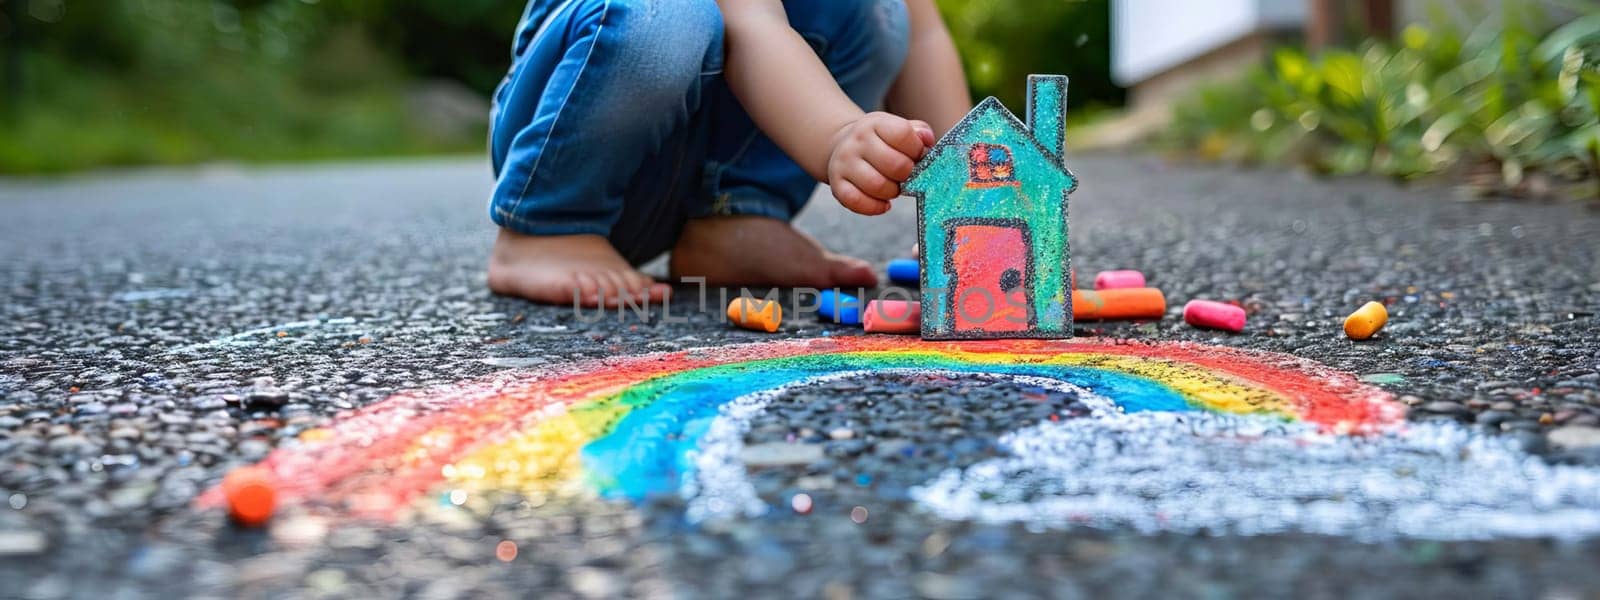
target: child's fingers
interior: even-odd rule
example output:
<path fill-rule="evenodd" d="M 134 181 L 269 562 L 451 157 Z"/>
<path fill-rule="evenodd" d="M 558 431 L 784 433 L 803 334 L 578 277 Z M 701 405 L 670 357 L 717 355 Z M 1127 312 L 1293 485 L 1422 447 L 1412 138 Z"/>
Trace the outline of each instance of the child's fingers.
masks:
<path fill-rule="evenodd" d="M 830 185 L 835 198 L 844 206 L 853 212 L 864 215 L 878 215 L 887 212 L 890 203 L 872 198 L 861 191 L 852 183 L 847 180 L 841 178 Z"/>
<path fill-rule="evenodd" d="M 929 123 L 919 120 L 909 120 L 915 130 L 919 138 L 923 143 L 925 149 L 931 147 L 937 142 L 937 136 Z"/>
<path fill-rule="evenodd" d="M 858 189 L 874 199 L 885 201 L 895 199 L 899 194 L 899 186 L 884 176 L 870 163 L 864 160 L 852 162 L 843 174 L 844 178 L 854 184 Z"/>
<path fill-rule="evenodd" d="M 900 153 L 912 159 L 920 158 L 925 148 L 922 139 L 910 121 L 897 118 L 879 120 L 874 125 L 873 130 L 881 140 Z"/>
<path fill-rule="evenodd" d="M 892 148 L 880 141 L 875 141 L 862 151 L 863 158 L 881 175 L 894 182 L 903 182 L 910 177 L 915 165 L 912 159 Z M 898 187 L 894 192 L 898 195 Z"/>

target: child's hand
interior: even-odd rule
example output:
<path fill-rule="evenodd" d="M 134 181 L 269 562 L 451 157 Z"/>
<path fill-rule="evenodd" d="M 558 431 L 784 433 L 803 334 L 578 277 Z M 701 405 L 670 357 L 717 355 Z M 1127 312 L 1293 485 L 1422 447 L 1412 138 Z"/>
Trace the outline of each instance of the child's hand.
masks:
<path fill-rule="evenodd" d="M 827 166 L 827 180 L 836 199 L 845 207 L 858 214 L 877 215 L 888 211 L 892 200 L 900 195 L 900 186 L 911 174 L 915 164 L 935 142 L 934 132 L 926 122 L 908 119 L 876 111 L 847 124 L 834 135 L 831 153 Z"/>

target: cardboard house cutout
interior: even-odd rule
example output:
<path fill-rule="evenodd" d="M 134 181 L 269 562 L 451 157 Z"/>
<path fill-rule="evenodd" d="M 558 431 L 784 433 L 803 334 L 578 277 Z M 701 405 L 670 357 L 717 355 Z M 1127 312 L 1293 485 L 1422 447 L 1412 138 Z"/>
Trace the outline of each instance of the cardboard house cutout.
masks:
<path fill-rule="evenodd" d="M 921 336 L 926 339 L 1063 338 L 1072 337 L 1072 305 L 1068 235 L 1068 195 L 1078 183 L 1065 164 L 1063 150 L 1066 76 L 1034 75 L 1029 77 L 1026 125 L 992 96 L 979 104 L 923 157 L 902 190 L 917 200 L 921 266 L 922 307 Z"/>

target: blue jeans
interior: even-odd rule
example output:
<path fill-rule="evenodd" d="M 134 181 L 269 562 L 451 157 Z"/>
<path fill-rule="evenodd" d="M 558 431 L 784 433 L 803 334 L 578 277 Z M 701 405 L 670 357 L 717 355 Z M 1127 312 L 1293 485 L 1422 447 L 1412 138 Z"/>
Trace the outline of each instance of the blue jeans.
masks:
<path fill-rule="evenodd" d="M 598 234 L 606 237 L 632 264 L 644 263 L 671 248 L 689 218 L 731 215 L 754 215 L 791 220 L 805 203 L 817 183 L 757 128 L 723 81 L 723 24 L 716 0 L 530 0 L 513 43 L 513 67 L 495 94 L 490 120 L 491 154 L 497 180 L 490 206 L 491 219 L 502 227 L 528 235 Z M 865 111 L 879 108 L 905 59 L 910 32 L 904 0 L 792 0 L 784 4 L 791 26 L 808 41 L 846 94 Z"/>

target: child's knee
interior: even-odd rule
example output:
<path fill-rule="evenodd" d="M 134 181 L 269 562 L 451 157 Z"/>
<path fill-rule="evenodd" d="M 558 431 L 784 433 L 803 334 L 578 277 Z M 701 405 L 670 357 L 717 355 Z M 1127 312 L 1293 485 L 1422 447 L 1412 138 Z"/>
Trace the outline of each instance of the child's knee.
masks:
<path fill-rule="evenodd" d="M 721 15 L 715 0 L 590 0 L 602 4 L 603 26 L 612 30 L 600 32 L 612 55 L 615 73 L 631 82 L 630 91 L 645 96 L 679 93 L 707 70 L 720 69 L 723 26 Z"/>

